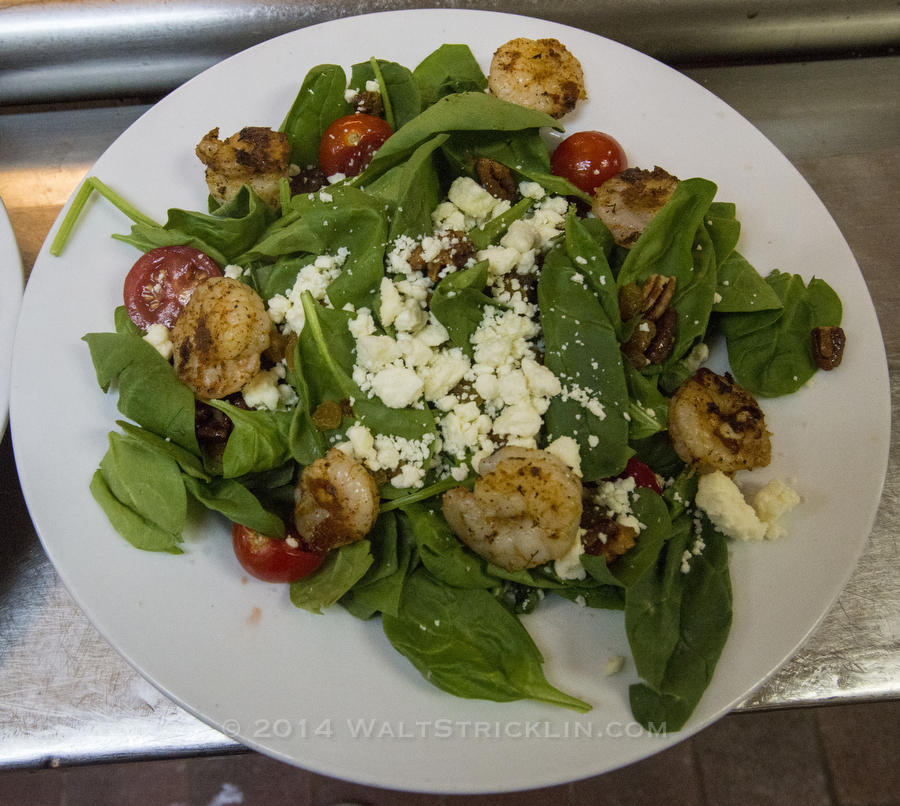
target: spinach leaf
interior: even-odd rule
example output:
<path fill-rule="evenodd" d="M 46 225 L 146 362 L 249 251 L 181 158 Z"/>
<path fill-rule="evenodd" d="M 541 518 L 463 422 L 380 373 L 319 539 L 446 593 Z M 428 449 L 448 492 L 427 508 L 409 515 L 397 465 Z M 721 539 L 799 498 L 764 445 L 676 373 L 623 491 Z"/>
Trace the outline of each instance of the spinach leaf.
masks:
<path fill-rule="evenodd" d="M 222 475 L 226 478 L 233 478 L 278 467 L 291 457 L 287 436 L 292 416 L 290 412 L 282 411 L 248 410 L 237 407 L 223 400 L 209 400 L 209 404 L 226 414 L 233 425 L 222 459 Z"/>
<path fill-rule="evenodd" d="M 122 420 L 117 420 L 117 424 L 121 427 L 126 434 L 133 438 L 143 442 L 158 452 L 167 454 L 176 461 L 181 471 L 200 480 L 209 481 L 210 477 L 204 468 L 203 463 L 201 459 L 178 445 L 132 423 Z"/>
<path fill-rule="evenodd" d="M 564 240 L 566 252 L 570 260 L 599 300 L 608 320 L 612 325 L 618 337 L 621 338 L 621 322 L 616 283 L 609 265 L 603 245 L 596 240 L 596 232 L 586 226 L 586 220 L 579 219 L 574 206 L 570 206 L 566 219 Z"/>
<path fill-rule="evenodd" d="M 104 478 L 102 471 L 98 469 L 93 475 L 90 485 L 90 490 L 95 500 L 101 507 L 115 530 L 132 545 L 138 549 L 150 551 L 164 551 L 174 554 L 183 553 L 177 544 L 181 539 L 179 535 L 166 532 L 117 499 Z"/>
<path fill-rule="evenodd" d="M 423 143 L 440 133 L 459 131 L 514 131 L 545 126 L 560 129 L 559 123 L 550 116 L 507 102 L 482 92 L 465 92 L 448 95 L 436 102 L 392 135 L 375 154 L 368 167 L 353 180 L 354 184 L 364 187 L 390 168 L 406 160 Z"/>
<path fill-rule="evenodd" d="M 678 360 L 705 334 L 716 291 L 716 258 L 713 242 L 702 223 L 716 192 L 716 185 L 704 179 L 695 178 L 681 181 L 670 199 L 652 220 L 630 250 L 617 277 L 619 287 L 633 282 L 640 284 L 652 274 L 675 277 L 676 289 L 671 304 L 678 314 L 675 345 L 663 367 Z M 662 369 L 656 364 L 655 372 Z"/>
<path fill-rule="evenodd" d="M 331 550 L 323 563 L 315 573 L 290 585 L 290 599 L 295 606 L 318 614 L 340 600 L 364 575 L 373 562 L 369 540 L 360 540 Z"/>
<path fill-rule="evenodd" d="M 736 218 L 736 206 L 732 203 L 717 202 L 713 201 L 710 205 L 704 220 L 705 225 L 714 247 L 719 267 L 731 255 L 737 244 L 741 230 L 740 222 Z"/>
<path fill-rule="evenodd" d="M 302 253 L 319 255 L 325 251 L 325 244 L 321 232 L 314 231 L 307 220 L 296 211 L 290 211 L 272 223 L 260 236 L 259 240 L 233 261 L 240 265 L 247 265 L 257 261 L 273 261 L 280 257 Z M 302 198 L 296 195 L 293 199 Z"/>
<path fill-rule="evenodd" d="M 89 346 L 99 385 L 106 392 L 112 381 L 117 380 L 119 388 L 118 409 L 125 416 L 157 435 L 166 437 L 199 457 L 200 453 L 194 430 L 194 394 L 178 380 L 171 365 L 147 342 L 137 334 L 89 333 L 82 338 Z"/>
<path fill-rule="evenodd" d="M 668 400 L 658 389 L 659 376 L 645 376 L 629 362 L 623 362 L 629 395 L 628 410 L 629 416 L 629 437 L 631 441 L 644 439 L 667 428 L 668 410 Z"/>
<path fill-rule="evenodd" d="M 535 200 L 527 197 L 519 201 L 507 210 L 491 219 L 484 224 L 473 227 L 467 232 L 467 236 L 477 250 L 481 250 L 498 241 L 507 230 L 513 221 L 523 218 L 533 205 Z"/>
<path fill-rule="evenodd" d="M 113 432 L 109 434 L 109 448 L 100 463 L 99 469 L 110 492 L 119 502 L 142 518 L 170 535 L 180 535 L 185 525 L 187 510 L 185 489 L 178 464 L 169 454 L 157 450 L 139 439 Z"/>
<path fill-rule="evenodd" d="M 284 522 L 277 516 L 265 509 L 254 494 L 235 479 L 217 478 L 206 481 L 184 474 L 183 478 L 184 484 L 190 494 L 206 508 L 220 513 L 231 521 L 246 526 L 270 537 L 282 537 L 285 532 Z"/>
<path fill-rule="evenodd" d="M 728 553 L 725 539 L 706 522 L 701 535 L 705 546 L 697 557 L 691 551 L 695 537 L 690 526 L 681 527 L 665 547 L 658 565 L 626 592 L 626 629 L 638 672 L 647 682 L 632 685 L 629 692 L 632 712 L 636 720 L 646 728 L 676 731 L 683 727 L 708 685 L 729 632 L 732 616 L 732 597 L 728 566 Z M 689 563 L 689 572 L 682 573 L 682 562 Z M 689 559 L 683 560 L 685 551 Z"/>
<path fill-rule="evenodd" d="M 487 86 L 487 80 L 467 45 L 451 44 L 444 44 L 427 56 L 413 71 L 413 76 L 420 90 L 421 102 L 423 108 L 431 105 L 447 95 L 468 91 L 484 91 Z"/>
<path fill-rule="evenodd" d="M 548 442 L 562 436 L 570 436 L 579 443 L 582 460 L 582 473 L 585 481 L 593 481 L 617 474 L 623 469 L 632 451 L 628 444 L 629 423 L 626 419 L 628 397 L 619 344 L 614 329 L 598 299 L 589 288 L 573 279 L 577 272 L 562 248 L 554 248 L 546 257 L 538 284 L 538 301 L 545 344 L 545 363 L 561 381 L 564 393 L 553 398 L 545 415 Z"/>
<path fill-rule="evenodd" d="M 410 566 L 414 559 L 414 543 L 398 530 L 395 515 L 388 513 L 380 516 L 375 527 L 368 537 L 374 561 L 360 581 L 341 598 L 340 603 L 358 618 L 367 619 L 380 612 L 397 615 L 404 582 Z"/>
<path fill-rule="evenodd" d="M 358 91 L 364 90 L 367 81 L 376 80 L 379 84 L 385 111 L 385 118 L 392 130 L 396 131 L 418 115 L 422 107 L 419 87 L 410 70 L 403 65 L 390 61 L 372 59 L 352 67 L 349 86 Z"/>
<path fill-rule="evenodd" d="M 433 154 L 446 139 L 446 135 L 438 135 L 424 143 L 414 151 L 409 160 L 389 170 L 365 188 L 366 192 L 385 201 L 391 210 L 389 230 L 387 240 L 392 243 L 400 236 L 405 235 L 415 238 L 422 235 L 433 233 L 434 228 L 430 212 L 438 206 L 440 192 L 438 178 L 434 165 Z"/>
<path fill-rule="evenodd" d="M 441 583 L 421 568 L 409 577 L 404 588 L 398 616 L 384 615 L 382 621 L 385 633 L 392 645 L 412 663 L 427 680 L 439 688 L 460 697 L 507 701 L 528 698 L 580 711 L 590 710 L 589 704 L 556 689 L 548 683 L 541 670 L 542 656 L 522 624 L 500 604 L 494 596 L 483 590 L 461 590 Z"/>
<path fill-rule="evenodd" d="M 485 573 L 483 560 L 472 552 L 459 541 L 441 515 L 427 504 L 410 504 L 402 508 L 398 521 L 399 528 L 414 540 L 421 562 L 433 576 L 445 584 L 459 588 L 491 588 L 497 585 L 497 578 Z"/>
<path fill-rule="evenodd" d="M 842 308 L 839 296 L 823 281 L 814 277 L 806 287 L 800 276 L 774 271 L 765 279 L 783 304 L 780 310 L 723 315 L 719 323 L 725 336 L 731 370 L 738 382 L 752 393 L 765 397 L 773 397 L 794 392 L 810 379 L 817 369 L 812 353 L 811 332 L 817 326 L 839 326 L 842 318 Z"/>
<path fill-rule="evenodd" d="M 778 295 L 747 260 L 737 252 L 732 252 L 730 256 L 719 264 L 717 272 L 717 291 L 719 298 L 712 309 L 716 313 L 736 313 L 780 309 L 782 304 Z"/>
<path fill-rule="evenodd" d="M 435 287 L 430 304 L 430 309 L 443 326 L 447 329 L 451 342 L 471 357 L 474 349 L 470 339 L 481 323 L 485 305 L 499 305 L 493 298 L 484 293 L 488 280 L 489 265 L 487 261 L 481 261 L 468 268 L 451 273 L 442 278 Z"/>
<path fill-rule="evenodd" d="M 335 120 L 350 113 L 351 109 L 345 98 L 346 76 L 342 67 L 323 63 L 308 71 L 294 102 L 279 129 L 287 135 L 291 145 L 291 162 L 304 168 L 318 165 L 318 154 L 319 144 L 326 128 Z"/>

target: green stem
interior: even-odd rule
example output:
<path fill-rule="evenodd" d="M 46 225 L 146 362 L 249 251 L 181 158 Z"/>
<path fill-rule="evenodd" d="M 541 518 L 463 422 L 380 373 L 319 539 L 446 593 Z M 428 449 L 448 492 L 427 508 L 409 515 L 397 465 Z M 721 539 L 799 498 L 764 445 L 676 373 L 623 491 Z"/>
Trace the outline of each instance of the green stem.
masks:
<path fill-rule="evenodd" d="M 50 253 L 55 256 L 59 256 L 87 202 L 93 192 L 97 191 L 134 222 L 154 226 L 159 226 L 155 221 L 144 214 L 120 196 L 96 177 L 91 176 L 86 178 L 76 195 L 59 228 L 50 248 Z"/>
<path fill-rule="evenodd" d="M 385 512 L 397 509 L 424 500 L 453 488 L 461 486 L 466 486 L 471 487 L 474 482 L 474 478 L 466 479 L 461 482 L 452 478 L 448 478 L 412 493 L 381 503 L 380 512 Z"/>
<path fill-rule="evenodd" d="M 376 79 L 379 85 L 386 120 L 392 131 L 396 130 L 395 120 L 383 74 L 376 58 L 372 56 L 369 61 Z"/>

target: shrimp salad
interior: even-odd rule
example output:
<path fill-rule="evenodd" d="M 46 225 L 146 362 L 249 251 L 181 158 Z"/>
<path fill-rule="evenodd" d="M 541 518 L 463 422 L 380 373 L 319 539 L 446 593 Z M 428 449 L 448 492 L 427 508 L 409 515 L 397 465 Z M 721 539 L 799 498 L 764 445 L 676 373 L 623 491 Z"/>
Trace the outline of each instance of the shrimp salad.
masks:
<path fill-rule="evenodd" d="M 608 133 L 574 133 L 553 149 L 547 136 L 591 90 L 577 59 L 557 40 L 514 40 L 499 47 L 486 76 L 466 45 L 443 45 L 414 68 L 374 58 L 354 66 L 320 65 L 309 72 L 278 131 L 251 125 L 222 140 L 216 127 L 197 140 L 198 183 L 206 173 L 209 212 L 172 209 L 164 226 L 150 219 L 93 176 L 72 205 L 53 249 L 59 250 L 87 195 L 98 190 L 135 221 L 125 240 L 143 253 L 128 273 L 113 332 L 85 335 L 102 390 L 116 382 L 121 420 L 90 486 L 117 532 L 139 549 L 178 554 L 191 499 L 232 521 L 236 563 L 258 578 L 286 584 L 292 604 L 316 614 L 336 605 L 381 624 L 388 641 L 434 685 L 457 696 L 502 701 L 532 699 L 585 712 L 592 704 L 556 688 L 543 674 L 541 653 L 519 619 L 553 595 L 585 608 L 621 609 L 638 682 L 630 687 L 631 710 L 641 725 L 681 729 L 702 696 L 728 635 L 732 617 L 727 540 L 775 538 L 786 531 L 782 517 L 800 498 L 788 485 L 772 481 L 749 503 L 734 476 L 769 464 L 773 439 L 757 399 L 796 392 L 817 370 L 837 367 L 843 346 L 840 300 L 823 281 L 778 271 L 762 276 L 737 250 L 740 229 L 736 210 L 707 178 L 679 178 L 656 166 L 628 166 L 624 150 Z M 711 338 L 725 340 L 731 372 L 721 375 L 703 366 Z"/>

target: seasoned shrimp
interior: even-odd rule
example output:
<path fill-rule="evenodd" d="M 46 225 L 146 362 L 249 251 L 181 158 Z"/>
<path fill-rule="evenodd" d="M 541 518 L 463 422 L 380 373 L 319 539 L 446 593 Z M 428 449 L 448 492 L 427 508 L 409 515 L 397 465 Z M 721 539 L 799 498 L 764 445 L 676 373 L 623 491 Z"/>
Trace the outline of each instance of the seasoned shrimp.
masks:
<path fill-rule="evenodd" d="M 652 171 L 635 168 L 629 168 L 610 178 L 595 191 L 592 209 L 594 215 L 606 224 L 618 245 L 628 248 L 635 242 L 656 214 L 670 198 L 679 180 L 658 166 Z"/>
<path fill-rule="evenodd" d="M 586 97 L 583 70 L 578 60 L 565 46 L 555 39 L 538 39 L 516 38 L 498 48 L 493 55 L 488 78 L 489 89 L 496 97 L 533 109 L 544 112 L 558 119 L 574 109 L 577 101 Z"/>
<path fill-rule="evenodd" d="M 305 468 L 295 492 L 295 524 L 299 533 L 312 549 L 324 551 L 363 539 L 373 527 L 378 515 L 379 505 L 378 487 L 373 477 L 362 463 L 333 447 L 328 453 Z"/>
<path fill-rule="evenodd" d="M 272 324 L 261 298 L 248 286 L 235 279 L 224 277 L 213 277 L 197 285 L 171 332 L 175 368 L 180 380 L 188 386 L 202 399 L 218 399 L 240 390 L 259 370 L 261 353 L 269 347 Z"/>
<path fill-rule="evenodd" d="M 206 181 L 211 194 L 218 202 L 225 202 L 235 197 L 243 185 L 247 185 L 271 207 L 276 210 L 280 203 L 279 180 L 289 174 L 290 145 L 286 134 L 263 127 L 244 127 L 241 131 L 222 141 L 218 139 L 219 129 L 215 128 L 205 135 L 194 151 L 206 167 Z"/>
<path fill-rule="evenodd" d="M 677 454 L 696 471 L 703 473 L 719 470 L 725 473 L 769 465 L 771 452 L 770 435 L 766 428 L 764 415 L 752 395 L 733 381 L 730 375 L 722 376 L 702 367 L 697 373 L 681 385 L 669 401 L 668 413 L 670 438 Z"/>
<path fill-rule="evenodd" d="M 500 449 L 480 463 L 480 476 L 472 491 L 462 487 L 451 489 L 443 496 L 443 513 L 452 530 L 471 549 L 491 562 L 511 572 L 535 566 L 561 558 L 571 550 L 577 538 L 582 512 L 582 487 L 580 479 L 557 457 L 545 451 L 508 446 Z"/>

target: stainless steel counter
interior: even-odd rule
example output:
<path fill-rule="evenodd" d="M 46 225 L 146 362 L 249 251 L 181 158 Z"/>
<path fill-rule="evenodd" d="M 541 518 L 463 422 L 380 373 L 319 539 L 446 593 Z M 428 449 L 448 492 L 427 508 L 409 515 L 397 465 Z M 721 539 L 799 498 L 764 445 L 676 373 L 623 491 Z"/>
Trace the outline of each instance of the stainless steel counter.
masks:
<path fill-rule="evenodd" d="M 0 766 L 33 766 L 240 750 L 239 746 L 168 701 L 140 677 L 101 638 L 70 599 L 40 547 L 21 497 L 8 434 L 0 447 L 0 703 Z M 685 71 L 738 109 L 774 141 L 797 166 L 825 202 L 853 249 L 874 299 L 887 347 L 895 412 L 900 401 L 900 287 L 895 278 L 900 220 L 900 56 L 693 69 Z M 797 656 L 740 708 L 749 709 L 897 697 L 900 693 L 900 586 L 897 539 L 900 528 L 900 435 L 895 431 L 883 500 L 864 555 L 839 601 Z M 138 105 L 96 103 L 47 107 L 0 107 L 0 195 L 8 208 L 28 272 L 59 208 L 106 146 L 147 107 Z M 0 39 L 7 32 L 0 15 Z"/>

